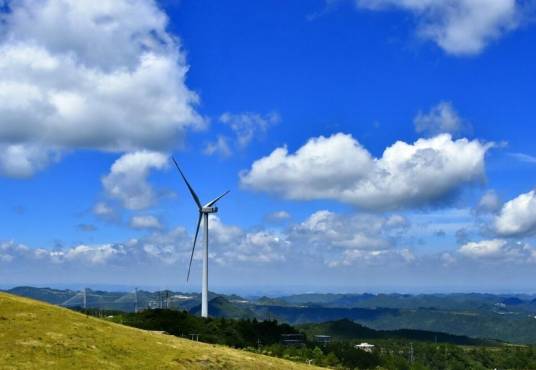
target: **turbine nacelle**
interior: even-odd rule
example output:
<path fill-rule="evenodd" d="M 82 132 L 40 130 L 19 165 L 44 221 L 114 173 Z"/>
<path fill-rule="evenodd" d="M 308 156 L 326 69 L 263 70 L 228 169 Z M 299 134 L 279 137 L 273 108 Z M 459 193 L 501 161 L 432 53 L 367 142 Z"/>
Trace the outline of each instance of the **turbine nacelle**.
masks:
<path fill-rule="evenodd" d="M 217 213 L 218 211 L 218 207 L 202 207 L 200 211 L 202 213 L 209 214 L 213 213 Z"/>

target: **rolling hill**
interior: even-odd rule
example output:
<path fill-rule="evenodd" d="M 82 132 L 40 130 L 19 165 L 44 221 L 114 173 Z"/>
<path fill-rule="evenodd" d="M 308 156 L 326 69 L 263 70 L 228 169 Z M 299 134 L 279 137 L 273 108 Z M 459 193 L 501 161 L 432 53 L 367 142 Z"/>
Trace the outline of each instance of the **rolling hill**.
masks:
<path fill-rule="evenodd" d="M 254 318 L 256 314 L 243 305 L 234 304 L 220 295 L 214 298 L 209 300 L 208 304 L 208 308 L 211 317 L 239 318 Z M 197 305 L 188 311 L 195 315 L 199 315 L 201 311 L 201 305 Z"/>
<path fill-rule="evenodd" d="M 470 337 L 504 341 L 521 344 L 536 344 L 536 300 L 533 295 L 514 294 L 510 295 L 473 293 L 433 294 L 323 294 L 315 293 L 276 297 L 242 297 L 209 292 L 209 309 L 212 316 L 231 318 L 255 318 L 259 320 L 276 320 L 293 325 L 327 322 L 348 319 L 376 330 L 390 330 L 407 329 L 446 333 Z M 176 310 L 185 310 L 194 314 L 199 313 L 200 297 L 199 293 L 170 292 L 151 292 L 138 290 L 139 307 L 158 308 L 160 298 L 169 296 L 168 308 Z M 115 310 L 133 312 L 136 305 L 134 292 L 108 292 L 87 289 L 87 307 L 91 309 Z M 79 291 L 46 288 L 16 287 L 7 292 L 57 304 L 67 301 L 69 307 L 81 307 L 82 298 Z"/>
<path fill-rule="evenodd" d="M 200 343 L 160 333 L 141 330 L 101 320 L 48 304 L 0 292 L 0 369 L 96 369 L 179 369 L 222 368 L 245 369 L 309 369 L 313 367 L 276 358 L 259 355 L 222 346 Z"/>
<path fill-rule="evenodd" d="M 453 335 L 439 332 L 406 329 L 390 330 L 375 330 L 346 319 L 333 321 L 317 324 L 306 324 L 296 327 L 307 334 L 311 337 L 315 335 L 329 335 L 338 340 L 357 340 L 386 339 L 397 339 L 432 342 L 457 344 L 462 345 L 471 345 L 484 344 L 485 341 L 462 336 Z"/>

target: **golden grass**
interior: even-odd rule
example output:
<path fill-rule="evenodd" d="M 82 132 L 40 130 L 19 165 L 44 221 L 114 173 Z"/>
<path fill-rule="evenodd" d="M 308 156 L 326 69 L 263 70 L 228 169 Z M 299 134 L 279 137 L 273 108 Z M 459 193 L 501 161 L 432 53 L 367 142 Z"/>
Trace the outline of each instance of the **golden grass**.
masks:
<path fill-rule="evenodd" d="M 0 369 L 151 369 L 311 369 L 315 367 L 271 357 L 259 355 L 222 346 L 200 343 L 167 335 L 128 327 L 86 316 L 69 310 L 33 300 L 2 293 L 0 293 Z"/>

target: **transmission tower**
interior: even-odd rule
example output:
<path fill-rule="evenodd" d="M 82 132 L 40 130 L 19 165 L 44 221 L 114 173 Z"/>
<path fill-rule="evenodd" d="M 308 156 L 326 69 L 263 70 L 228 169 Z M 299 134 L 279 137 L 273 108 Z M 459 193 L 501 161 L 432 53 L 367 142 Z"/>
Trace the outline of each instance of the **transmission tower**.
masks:
<path fill-rule="evenodd" d="M 135 313 L 138 313 L 139 304 L 138 299 L 138 288 L 135 288 L 135 310 L 134 308 Z"/>
<path fill-rule="evenodd" d="M 87 288 L 83 288 L 82 292 L 82 296 L 83 300 L 82 305 L 83 309 L 87 309 Z"/>

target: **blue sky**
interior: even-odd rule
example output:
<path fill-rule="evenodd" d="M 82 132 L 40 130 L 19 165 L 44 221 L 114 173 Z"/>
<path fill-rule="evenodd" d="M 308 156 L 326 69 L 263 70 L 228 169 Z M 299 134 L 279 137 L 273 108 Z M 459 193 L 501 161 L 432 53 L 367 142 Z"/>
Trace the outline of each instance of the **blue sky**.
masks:
<path fill-rule="evenodd" d="M 173 153 L 204 201 L 231 189 L 211 227 L 211 288 L 251 292 L 316 290 L 331 291 L 528 291 L 536 262 L 536 216 L 534 127 L 536 72 L 532 1 L 453 1 L 449 2 L 373 0 L 289 1 L 105 1 L 96 5 L 85 1 L 47 0 L 4 3 L 0 44 L 0 205 L 0 277 L 4 285 L 117 285 L 198 289 L 199 281 L 184 282 L 196 215 L 194 206 L 169 159 Z M 199 274 L 200 260 L 195 256 L 194 277 Z"/>

